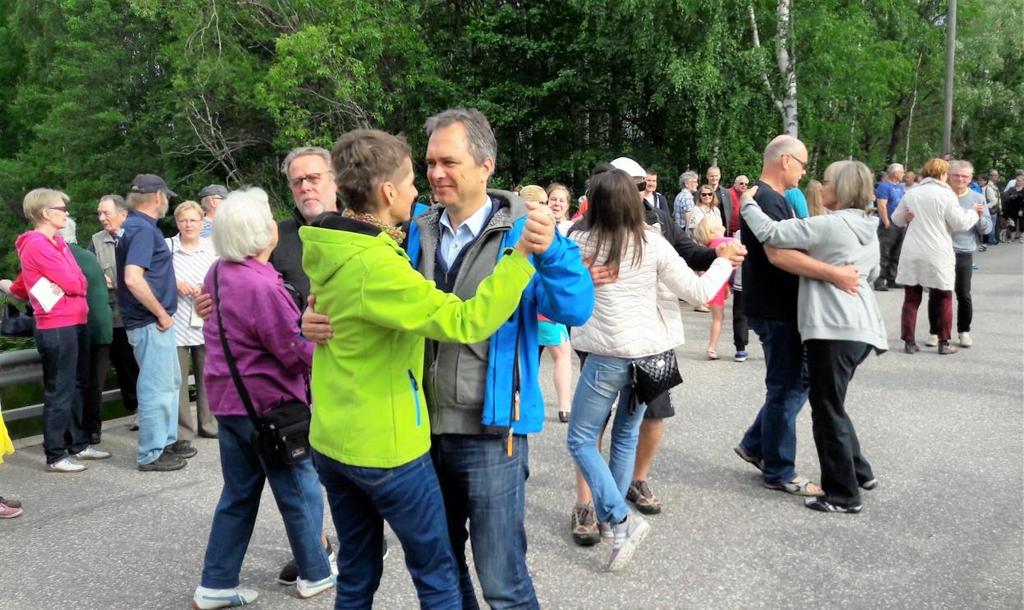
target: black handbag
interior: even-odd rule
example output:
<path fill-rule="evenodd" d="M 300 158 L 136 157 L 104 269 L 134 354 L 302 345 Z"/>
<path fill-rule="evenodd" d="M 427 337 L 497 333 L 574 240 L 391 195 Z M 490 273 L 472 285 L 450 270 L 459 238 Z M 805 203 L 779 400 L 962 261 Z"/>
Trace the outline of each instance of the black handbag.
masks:
<path fill-rule="evenodd" d="M 0 323 L 0 335 L 10 337 L 33 337 L 36 323 L 31 311 L 31 306 L 27 305 L 24 313 L 8 300 L 5 305 Z"/>
<path fill-rule="evenodd" d="M 227 342 L 219 307 L 218 263 L 214 267 L 214 300 L 219 330 L 219 336 L 224 355 L 237 391 L 255 428 L 252 441 L 265 464 L 270 467 L 281 467 L 292 466 L 310 458 L 311 454 L 309 435 L 311 413 L 309 405 L 301 401 L 295 400 L 283 401 L 262 416 L 257 415 Z"/>
<path fill-rule="evenodd" d="M 646 404 L 658 396 L 682 383 L 675 353 L 672 348 L 664 352 L 650 356 L 634 359 L 631 366 L 632 372 L 633 395 L 636 401 Z"/>

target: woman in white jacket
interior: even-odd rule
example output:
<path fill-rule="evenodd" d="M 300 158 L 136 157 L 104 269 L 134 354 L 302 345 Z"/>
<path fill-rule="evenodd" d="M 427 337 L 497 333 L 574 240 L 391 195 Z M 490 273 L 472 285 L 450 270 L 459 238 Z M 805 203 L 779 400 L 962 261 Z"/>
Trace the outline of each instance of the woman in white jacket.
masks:
<path fill-rule="evenodd" d="M 598 520 L 610 523 L 615 538 L 607 569 L 616 571 L 626 564 L 651 528 L 640 515 L 631 514 L 624 497 L 632 477 L 638 433 L 646 405 L 618 409 L 613 422 L 609 463 L 605 463 L 595 445 L 619 392 L 630 392 L 632 360 L 661 353 L 683 344 L 683 331 L 677 299 L 703 303 L 710 299 L 727 280 L 733 268 L 727 259 L 719 257 L 702 277 L 695 274 L 657 230 L 646 226 L 636 183 L 624 171 L 614 170 L 592 177 L 588 212 L 570 237 L 579 244 L 584 258 L 617 271 L 617 281 L 596 287 L 594 312 L 587 324 L 573 331 L 573 347 L 588 354 L 578 381 L 569 422 L 568 449 L 592 490 Z"/>
<path fill-rule="evenodd" d="M 983 209 L 982 204 L 966 211 L 961 207 L 956 196 L 946 182 L 950 163 L 940 159 L 931 159 L 921 169 L 922 182 L 906 194 L 893 214 L 892 220 L 897 226 L 907 227 L 898 265 L 896 281 L 906 287 L 901 317 L 901 337 L 905 342 L 904 352 L 911 354 L 919 351 L 915 338 L 917 315 L 924 288 L 930 289 L 928 308 L 930 327 L 938 330 L 938 354 L 949 354 L 955 351 L 949 344 L 952 324 L 952 294 L 955 276 L 955 256 L 952 243 L 952 233 L 970 229 L 978 222 Z"/>

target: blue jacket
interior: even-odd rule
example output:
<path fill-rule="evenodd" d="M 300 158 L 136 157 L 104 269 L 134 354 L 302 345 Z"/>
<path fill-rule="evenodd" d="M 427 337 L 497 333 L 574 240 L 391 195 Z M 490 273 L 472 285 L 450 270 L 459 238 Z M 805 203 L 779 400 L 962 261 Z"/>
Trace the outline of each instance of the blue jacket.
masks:
<path fill-rule="evenodd" d="M 546 252 L 531 257 L 536 273 L 524 292 L 519 306 L 510 318 L 490 339 L 481 423 L 483 432 L 525 434 L 542 431 L 544 418 L 544 401 L 539 382 L 538 313 L 554 321 L 571 326 L 581 326 L 590 318 L 594 304 L 594 287 L 589 272 L 583 264 L 577 245 L 556 231 L 555 238 Z M 525 226 L 524 210 L 513 203 L 511 207 L 516 218 L 503 237 L 502 248 L 514 247 Z M 414 266 L 419 268 L 422 254 L 420 226 L 415 222 L 410 222 L 406 248 Z M 413 216 L 418 216 L 428 211 L 427 206 L 418 205 Z M 517 360 L 519 373 L 517 385 L 515 372 Z M 518 413 L 515 407 L 518 393 Z"/>

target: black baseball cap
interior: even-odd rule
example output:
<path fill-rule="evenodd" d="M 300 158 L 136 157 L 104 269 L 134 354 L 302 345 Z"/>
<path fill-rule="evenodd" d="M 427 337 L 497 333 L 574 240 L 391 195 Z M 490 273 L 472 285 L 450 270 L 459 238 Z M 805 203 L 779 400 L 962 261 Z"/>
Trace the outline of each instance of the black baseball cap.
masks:
<path fill-rule="evenodd" d="M 139 174 L 133 180 L 129 190 L 134 193 L 153 193 L 163 191 L 168 198 L 176 198 L 178 195 L 169 189 L 166 183 L 160 176 L 153 174 Z"/>

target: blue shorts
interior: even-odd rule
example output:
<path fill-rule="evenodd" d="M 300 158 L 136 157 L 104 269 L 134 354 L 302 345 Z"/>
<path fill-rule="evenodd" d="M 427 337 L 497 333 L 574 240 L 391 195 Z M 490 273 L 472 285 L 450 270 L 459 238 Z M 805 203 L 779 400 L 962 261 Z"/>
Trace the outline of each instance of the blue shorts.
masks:
<path fill-rule="evenodd" d="M 542 321 L 538 321 L 539 329 L 538 341 L 540 346 L 558 346 L 569 339 L 568 331 L 565 325 L 553 322 L 540 320 Z"/>

